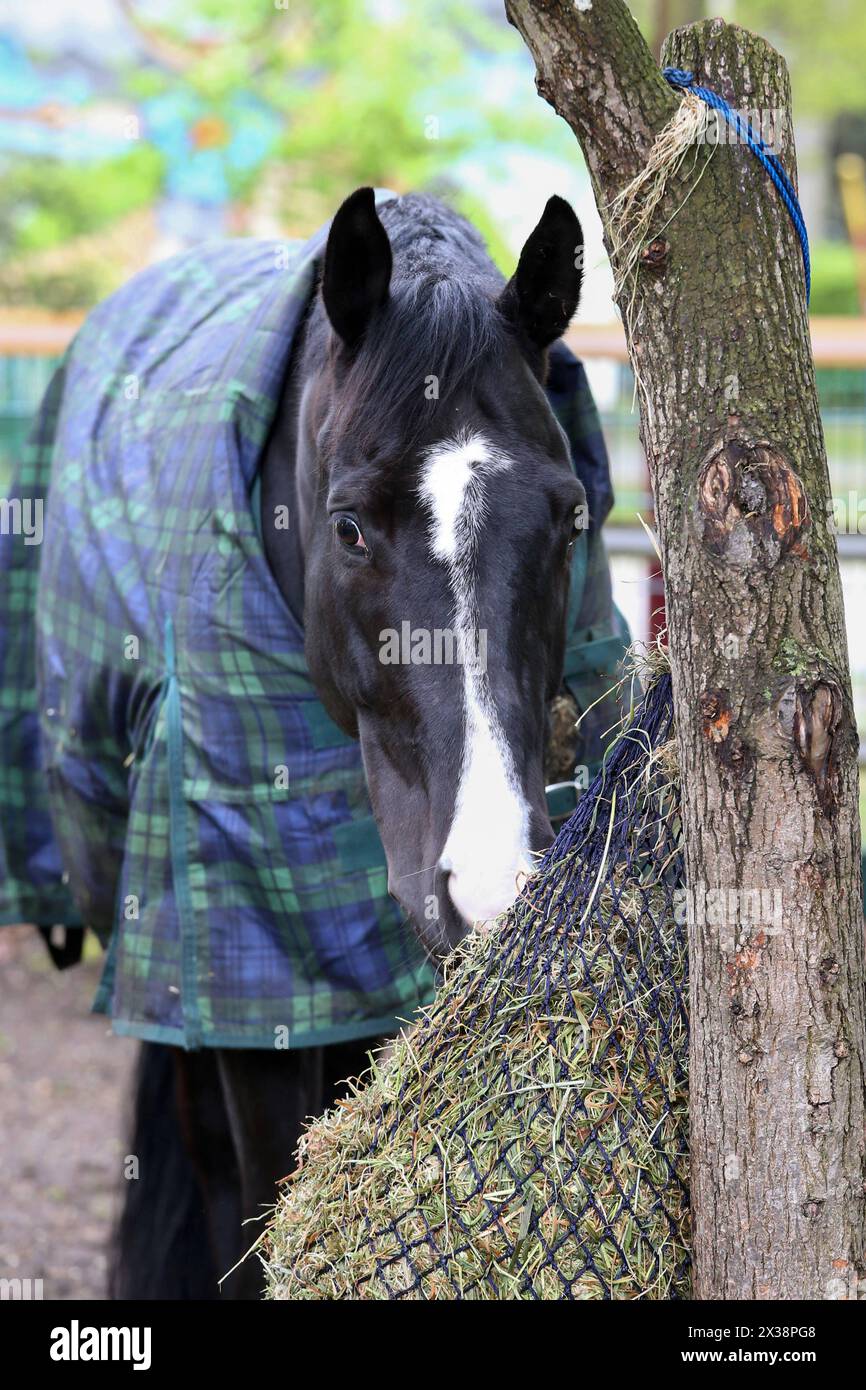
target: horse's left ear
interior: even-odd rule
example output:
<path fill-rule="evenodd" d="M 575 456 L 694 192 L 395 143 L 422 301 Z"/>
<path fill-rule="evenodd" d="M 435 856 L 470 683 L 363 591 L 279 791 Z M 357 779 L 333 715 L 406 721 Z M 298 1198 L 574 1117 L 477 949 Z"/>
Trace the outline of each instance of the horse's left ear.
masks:
<path fill-rule="evenodd" d="M 577 307 L 582 282 L 583 236 L 581 225 L 571 206 L 562 198 L 553 195 L 548 201 L 540 221 L 523 247 L 515 273 L 501 294 L 498 303 L 501 312 L 538 348 L 545 348 L 564 332 Z"/>
<path fill-rule="evenodd" d="M 325 310 L 334 330 L 348 346 L 354 346 L 362 336 L 374 311 L 387 299 L 392 269 L 392 253 L 387 233 L 377 215 L 373 188 L 366 187 L 358 189 L 345 200 L 334 216 L 327 241 L 322 282 L 322 293 Z"/>

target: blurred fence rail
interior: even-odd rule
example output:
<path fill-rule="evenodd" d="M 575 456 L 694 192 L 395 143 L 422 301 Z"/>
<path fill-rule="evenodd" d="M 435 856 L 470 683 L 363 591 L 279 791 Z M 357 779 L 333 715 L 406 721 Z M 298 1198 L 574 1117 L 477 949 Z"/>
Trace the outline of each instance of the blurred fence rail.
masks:
<path fill-rule="evenodd" d="M 810 321 L 813 352 L 816 367 L 866 367 L 866 317 L 812 317 Z M 566 340 L 574 352 L 580 357 L 603 357 L 626 362 L 627 354 L 623 327 L 618 321 L 606 324 L 574 324 L 566 335 Z"/>
<path fill-rule="evenodd" d="M 60 356 L 85 317 L 83 313 L 52 314 L 34 309 L 0 309 L 0 356 Z M 813 317 L 810 324 L 815 362 L 817 367 L 866 367 L 866 318 L 841 317 Z M 578 356 L 609 359 L 622 362 L 628 360 L 622 324 L 616 321 L 604 324 L 574 324 L 565 337 Z"/>

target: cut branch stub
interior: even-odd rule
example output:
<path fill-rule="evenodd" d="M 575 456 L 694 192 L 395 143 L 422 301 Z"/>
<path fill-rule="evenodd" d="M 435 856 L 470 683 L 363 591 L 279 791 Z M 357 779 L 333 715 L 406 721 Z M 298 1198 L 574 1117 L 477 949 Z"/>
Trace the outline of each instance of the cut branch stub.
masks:
<path fill-rule="evenodd" d="M 807 686 L 798 686 L 796 693 L 793 726 L 794 742 L 803 765 L 812 777 L 819 805 L 825 816 L 832 816 L 838 807 L 840 736 L 844 725 L 842 692 L 836 680 L 825 678 Z"/>
<path fill-rule="evenodd" d="M 669 241 L 661 237 L 657 237 L 648 243 L 641 252 L 640 259 L 640 265 L 642 269 L 657 276 L 662 276 L 667 269 L 670 249 Z"/>
<path fill-rule="evenodd" d="M 752 769 L 754 758 L 750 744 L 734 729 L 730 692 L 725 688 L 713 688 L 702 691 L 700 699 L 700 710 L 704 737 L 708 740 L 718 763 L 741 778 Z"/>
<path fill-rule="evenodd" d="M 701 712 L 704 736 L 717 746 L 727 739 L 730 732 L 731 718 L 730 695 L 727 689 L 706 689 L 701 696 Z"/>
<path fill-rule="evenodd" d="M 809 526 L 808 506 L 802 482 L 781 449 L 765 440 L 754 441 L 734 436 L 716 445 L 705 458 L 699 471 L 697 493 L 697 527 L 703 545 L 711 557 L 737 567 L 759 566 L 769 571 L 788 553 L 805 560 L 809 556 L 802 539 Z"/>

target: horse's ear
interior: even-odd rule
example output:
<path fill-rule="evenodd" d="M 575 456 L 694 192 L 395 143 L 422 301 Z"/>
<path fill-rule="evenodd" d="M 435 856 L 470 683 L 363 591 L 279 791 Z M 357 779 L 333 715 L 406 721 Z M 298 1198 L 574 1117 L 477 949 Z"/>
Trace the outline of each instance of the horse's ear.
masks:
<path fill-rule="evenodd" d="M 326 247 L 322 284 L 323 303 L 329 320 L 336 333 L 349 346 L 355 345 L 362 336 L 374 311 L 387 299 L 392 269 L 392 252 L 387 234 L 377 215 L 373 188 L 365 187 L 357 190 L 344 201 L 333 218 Z"/>
<path fill-rule="evenodd" d="M 515 273 L 501 294 L 498 303 L 501 312 L 537 347 L 544 349 L 563 333 L 577 307 L 581 290 L 583 257 L 583 234 L 578 218 L 569 204 L 559 196 L 552 196 L 547 203 L 541 219 L 523 247 Z"/>

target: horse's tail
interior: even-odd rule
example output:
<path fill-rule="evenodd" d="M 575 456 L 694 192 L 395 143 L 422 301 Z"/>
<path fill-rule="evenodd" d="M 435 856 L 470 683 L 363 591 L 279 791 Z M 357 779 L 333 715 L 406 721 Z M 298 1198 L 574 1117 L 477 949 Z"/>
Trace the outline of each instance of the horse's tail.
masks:
<path fill-rule="evenodd" d="M 109 1298 L 125 1300 L 180 1300 L 211 1299 L 217 1296 L 217 1273 L 211 1251 L 202 1192 L 183 1140 L 176 1090 L 174 1057 L 169 1047 L 146 1042 L 141 1045 L 134 1080 L 134 1104 L 123 1206 L 111 1240 L 108 1277 Z"/>

